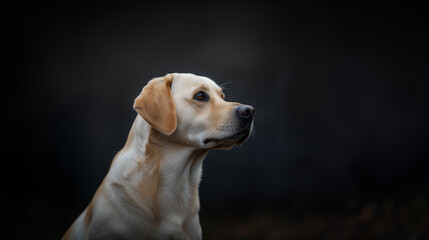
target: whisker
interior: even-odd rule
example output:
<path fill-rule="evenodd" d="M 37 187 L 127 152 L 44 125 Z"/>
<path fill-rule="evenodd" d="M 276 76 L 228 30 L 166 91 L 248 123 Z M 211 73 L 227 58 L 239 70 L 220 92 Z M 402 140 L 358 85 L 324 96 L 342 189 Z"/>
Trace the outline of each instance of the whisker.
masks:
<path fill-rule="evenodd" d="M 224 83 L 223 83 L 219 86 L 223 89 L 227 89 L 229 88 L 225 88 L 225 85 L 233 83 L 231 82 L 226 82 Z"/>
<path fill-rule="evenodd" d="M 256 129 L 254 124 L 253 123 L 252 129 L 250 133 L 251 136 L 254 136 L 256 133 Z"/>

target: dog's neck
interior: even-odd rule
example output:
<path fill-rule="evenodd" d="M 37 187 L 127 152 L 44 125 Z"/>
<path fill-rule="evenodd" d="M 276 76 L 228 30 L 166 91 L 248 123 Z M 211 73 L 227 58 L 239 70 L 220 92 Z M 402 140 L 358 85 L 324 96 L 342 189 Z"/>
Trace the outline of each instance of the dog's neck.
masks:
<path fill-rule="evenodd" d="M 150 125 L 139 116 L 137 116 L 124 147 L 115 159 L 113 165 L 121 163 L 122 167 L 118 168 L 112 165 L 112 169 L 124 169 L 121 173 L 117 172 L 116 174 L 121 174 L 123 179 L 132 185 L 134 189 L 138 190 L 143 200 L 156 204 L 155 209 L 157 218 L 163 218 L 167 215 L 174 213 L 187 211 L 198 212 L 199 208 L 198 188 L 200 181 L 202 169 L 202 162 L 208 152 L 208 149 L 199 149 L 195 147 L 181 145 L 177 143 L 166 141 L 166 137 L 150 127 Z"/>
<path fill-rule="evenodd" d="M 139 154 L 143 159 L 139 158 L 138 161 L 148 162 L 154 160 L 159 160 L 159 165 L 161 173 L 168 172 L 180 174 L 186 173 L 188 171 L 192 172 L 197 167 L 201 167 L 202 162 L 209 150 L 207 149 L 203 149 L 188 145 L 181 144 L 176 141 L 170 141 L 168 136 L 163 135 L 153 128 L 138 115 L 129 134 L 124 150 L 132 146 L 138 156 Z M 190 175 L 192 181 L 198 180 L 195 175 Z"/>

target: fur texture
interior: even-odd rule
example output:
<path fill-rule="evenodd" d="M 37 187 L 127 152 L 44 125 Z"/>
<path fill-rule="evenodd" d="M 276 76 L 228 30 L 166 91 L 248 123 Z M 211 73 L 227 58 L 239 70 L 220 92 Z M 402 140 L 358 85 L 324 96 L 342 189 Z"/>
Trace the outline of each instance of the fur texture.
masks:
<path fill-rule="evenodd" d="M 202 162 L 209 150 L 217 148 L 229 148 L 244 141 L 252 131 L 253 123 L 253 107 L 246 106 L 252 114 L 244 116 L 237 114 L 237 108 L 244 105 L 224 101 L 224 95 L 221 88 L 208 78 L 189 74 L 181 74 L 175 73 L 151 80 L 135 100 L 134 107 L 138 113 L 124 147 L 115 157 L 108 173 L 89 204 L 64 235 L 63 239 L 201 239 L 202 235 L 198 214 L 200 207 L 198 191 L 202 170 Z M 194 96 L 202 91 L 207 98 L 202 101 Z"/>

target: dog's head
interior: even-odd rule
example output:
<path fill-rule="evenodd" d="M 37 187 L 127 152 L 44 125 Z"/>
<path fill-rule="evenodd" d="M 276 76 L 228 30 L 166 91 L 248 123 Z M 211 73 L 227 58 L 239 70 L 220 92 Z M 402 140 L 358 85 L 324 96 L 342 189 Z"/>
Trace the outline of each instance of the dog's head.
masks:
<path fill-rule="evenodd" d="M 152 127 L 172 140 L 183 144 L 195 146 L 203 148 L 229 148 L 246 140 L 252 131 L 254 110 L 252 106 L 239 104 L 234 102 L 228 102 L 224 100 L 225 96 L 221 88 L 213 81 L 208 78 L 189 74 L 183 74 L 176 73 L 169 74 L 164 77 L 152 79 L 144 88 L 142 92 L 136 99 L 134 103 L 134 108 Z"/>

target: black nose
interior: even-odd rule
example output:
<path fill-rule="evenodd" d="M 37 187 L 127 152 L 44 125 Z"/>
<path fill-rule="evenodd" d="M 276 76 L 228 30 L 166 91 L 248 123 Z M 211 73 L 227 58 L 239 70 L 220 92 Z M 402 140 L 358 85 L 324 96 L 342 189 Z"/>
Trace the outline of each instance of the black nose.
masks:
<path fill-rule="evenodd" d="M 247 120 L 250 121 L 253 119 L 254 112 L 254 108 L 252 106 L 248 105 L 242 105 L 238 106 L 236 111 L 238 116 L 239 117 Z"/>

